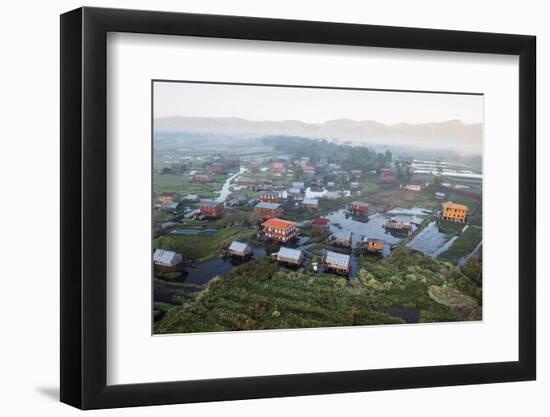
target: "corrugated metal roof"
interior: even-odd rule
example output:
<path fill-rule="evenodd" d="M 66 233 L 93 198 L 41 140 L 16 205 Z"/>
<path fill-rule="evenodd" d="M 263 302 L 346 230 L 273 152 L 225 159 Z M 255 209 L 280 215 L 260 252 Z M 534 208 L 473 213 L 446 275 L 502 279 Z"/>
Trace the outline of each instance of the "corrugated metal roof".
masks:
<path fill-rule="evenodd" d="M 281 258 L 290 259 L 295 261 L 299 261 L 300 260 L 302 256 L 302 252 L 301 250 L 293 249 L 285 247 L 281 247 L 278 252 L 276 257 Z"/>
<path fill-rule="evenodd" d="M 223 204 L 224 203 L 213 200 L 201 200 L 200 203 L 201 206 L 211 207 L 215 207 L 221 204 Z"/>
<path fill-rule="evenodd" d="M 302 191 L 298 188 L 290 188 L 289 190 L 288 188 L 288 193 L 291 194 L 300 194 L 301 192 Z"/>
<path fill-rule="evenodd" d="M 250 252 L 251 250 L 250 246 L 249 246 L 245 243 L 237 241 L 233 241 L 229 247 L 228 250 L 236 252 L 245 254 Z"/>
<path fill-rule="evenodd" d="M 279 209 L 281 205 L 277 203 L 260 202 L 254 207 L 257 208 L 262 209 L 275 210 Z"/>
<path fill-rule="evenodd" d="M 369 204 L 365 202 L 359 201 L 355 201 L 351 203 L 352 206 L 356 206 L 369 207 Z"/>
<path fill-rule="evenodd" d="M 305 198 L 302 203 L 304 205 L 318 205 L 318 199 L 309 198 Z"/>
<path fill-rule="evenodd" d="M 153 256 L 153 261 L 158 264 L 168 266 L 174 266 L 178 264 L 182 261 L 182 256 L 175 252 L 167 250 L 161 249 L 156 249 Z"/>
<path fill-rule="evenodd" d="M 177 209 L 179 204 L 180 203 L 174 202 L 170 202 L 172 203 L 167 203 L 164 207 L 168 209 Z"/>
<path fill-rule="evenodd" d="M 347 268 L 350 264 L 350 256 L 348 255 L 338 253 L 330 251 L 327 251 L 326 254 L 325 258 L 325 262 L 330 264 L 342 266 Z"/>
<path fill-rule="evenodd" d="M 351 239 L 351 232 L 341 231 L 343 232 L 335 232 L 333 235 L 334 238 L 340 240 L 347 240 Z"/>
<path fill-rule="evenodd" d="M 259 195 L 279 196 L 279 193 L 275 191 L 269 190 L 264 190 L 259 192 Z"/>
<path fill-rule="evenodd" d="M 304 182 L 293 182 L 292 185 L 293 188 L 304 188 L 305 185 Z"/>

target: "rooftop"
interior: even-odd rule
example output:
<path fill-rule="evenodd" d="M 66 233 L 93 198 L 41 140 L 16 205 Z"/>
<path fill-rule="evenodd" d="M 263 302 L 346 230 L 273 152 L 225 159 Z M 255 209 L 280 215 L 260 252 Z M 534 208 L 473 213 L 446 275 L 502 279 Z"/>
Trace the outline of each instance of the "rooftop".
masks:
<path fill-rule="evenodd" d="M 318 205 L 318 199 L 309 198 L 305 198 L 302 204 L 305 205 Z"/>
<path fill-rule="evenodd" d="M 172 266 L 178 264 L 181 260 L 181 255 L 173 251 L 166 250 L 162 249 L 156 249 L 153 255 L 153 261 L 159 264 Z"/>
<path fill-rule="evenodd" d="M 449 202 L 442 203 L 442 205 L 444 209 L 448 208 L 455 209 L 464 210 L 468 210 L 468 208 L 467 206 L 462 204 L 454 203 L 451 201 L 447 201 Z"/>
<path fill-rule="evenodd" d="M 229 247 L 228 249 L 235 252 L 242 253 L 246 253 L 251 251 L 251 250 L 250 246 L 245 243 L 237 241 L 233 241 Z"/>
<path fill-rule="evenodd" d="M 200 202 L 200 206 L 212 207 L 216 207 L 224 203 L 222 202 L 221 202 L 213 200 L 201 200 Z"/>
<path fill-rule="evenodd" d="M 347 240 L 351 239 L 351 232 L 342 231 L 340 232 L 335 232 L 333 235 L 334 238 L 340 240 Z"/>
<path fill-rule="evenodd" d="M 260 191 L 259 194 L 262 195 L 279 196 L 279 193 L 275 191 L 269 190 L 262 190 L 264 191 Z"/>
<path fill-rule="evenodd" d="M 325 257 L 325 262 L 330 264 L 342 266 L 347 268 L 350 264 L 350 256 L 345 254 L 342 254 L 330 251 L 327 251 Z"/>
<path fill-rule="evenodd" d="M 271 227 L 285 230 L 295 226 L 295 223 L 293 222 L 288 221 L 276 218 L 273 218 L 266 221 L 261 225 L 264 227 Z"/>
<path fill-rule="evenodd" d="M 350 204 L 353 206 L 367 207 L 368 209 L 369 205 L 369 204 L 365 202 L 359 201 L 355 201 Z"/>
<path fill-rule="evenodd" d="M 278 252 L 276 256 L 280 257 L 293 260 L 298 261 L 300 260 L 302 256 L 302 252 L 301 250 L 293 249 L 285 247 L 281 247 Z"/>
<path fill-rule="evenodd" d="M 281 205 L 277 203 L 259 202 L 255 207 L 255 208 L 271 210 L 276 210 L 280 208 L 281 206 Z"/>

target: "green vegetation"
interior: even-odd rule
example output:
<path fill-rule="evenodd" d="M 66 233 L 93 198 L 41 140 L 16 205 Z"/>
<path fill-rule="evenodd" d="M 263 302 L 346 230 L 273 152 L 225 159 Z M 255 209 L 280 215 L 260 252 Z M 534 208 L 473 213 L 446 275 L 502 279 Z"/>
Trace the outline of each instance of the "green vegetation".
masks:
<path fill-rule="evenodd" d="M 228 227 L 219 230 L 217 233 L 191 236 L 187 235 L 182 235 L 176 236 L 172 235 L 168 236 L 161 236 L 155 239 L 153 243 L 154 248 L 159 248 L 171 250 L 184 254 L 187 259 L 197 263 L 206 261 L 215 257 L 234 240 L 247 241 L 255 234 L 254 230 L 247 229 L 243 229 L 239 227 Z"/>
<path fill-rule="evenodd" d="M 435 261 L 421 253 L 399 246 L 388 258 L 366 263 L 367 267 L 362 266 L 356 279 L 349 281 L 334 275 L 324 274 L 314 274 L 304 269 L 288 270 L 265 258 L 243 264 L 224 276 L 214 278 L 201 293 L 180 305 L 172 307 L 155 324 L 155 333 L 168 333 L 298 328 L 404 323 L 401 318 L 390 315 L 388 311 L 394 307 L 398 307 L 418 312 L 421 322 L 454 321 L 477 318 L 480 312 L 477 299 L 461 291 L 458 283 L 464 280 L 473 286 L 477 286 L 457 268 L 448 263 Z"/>
<path fill-rule="evenodd" d="M 339 145 L 323 140 L 317 140 L 300 137 L 278 136 L 271 136 L 262 139 L 263 144 L 271 146 L 275 149 L 289 154 L 296 159 L 307 157 L 313 162 L 318 162 L 322 157 L 339 164 L 345 170 L 357 169 L 364 170 L 377 170 L 386 166 L 392 159 L 392 154 L 388 150 L 384 153 L 378 153 L 371 149 L 366 147 L 355 147 L 348 145 Z"/>
<path fill-rule="evenodd" d="M 455 263 L 463 256 L 472 252 L 482 239 L 482 227 L 470 225 L 463 233 L 461 233 L 448 250 L 439 255 L 440 259 Z"/>
<path fill-rule="evenodd" d="M 223 183 L 228 177 L 228 175 L 216 175 L 211 178 L 211 182 L 203 184 L 194 183 L 191 177 L 184 175 L 162 174 L 155 174 L 153 177 L 153 190 L 158 194 L 165 192 L 175 192 L 181 195 L 192 194 L 196 194 L 203 198 L 213 198 L 217 196 L 217 192 L 221 189 Z"/>

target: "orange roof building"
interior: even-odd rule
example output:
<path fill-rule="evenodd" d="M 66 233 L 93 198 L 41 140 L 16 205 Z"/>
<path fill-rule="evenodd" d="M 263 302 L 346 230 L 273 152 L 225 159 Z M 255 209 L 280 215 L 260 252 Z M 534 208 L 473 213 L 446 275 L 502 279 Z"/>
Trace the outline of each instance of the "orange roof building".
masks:
<path fill-rule="evenodd" d="M 451 202 L 453 201 L 449 201 L 441 204 L 443 209 L 442 216 L 443 220 L 455 222 L 465 223 L 467 218 L 468 210 L 468 206 L 461 204 Z"/>
<path fill-rule="evenodd" d="M 297 237 L 299 233 L 299 229 L 297 228 L 295 223 L 277 218 L 271 218 L 262 224 L 264 236 L 270 239 L 278 242 L 285 243 L 290 241 Z"/>

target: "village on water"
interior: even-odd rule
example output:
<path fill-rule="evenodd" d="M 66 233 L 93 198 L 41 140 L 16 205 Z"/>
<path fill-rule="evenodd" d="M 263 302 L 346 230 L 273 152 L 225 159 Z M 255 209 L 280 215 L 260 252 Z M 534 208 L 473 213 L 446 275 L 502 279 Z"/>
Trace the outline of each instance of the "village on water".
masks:
<path fill-rule="evenodd" d="M 448 159 L 425 159 L 411 151 L 399 153 L 351 145 L 337 145 L 314 139 L 277 137 L 253 142 L 246 146 L 167 146 L 154 149 L 153 200 L 154 332 L 161 333 L 215 331 L 476 320 L 481 319 L 482 187 L 481 164 L 451 153 Z"/>

